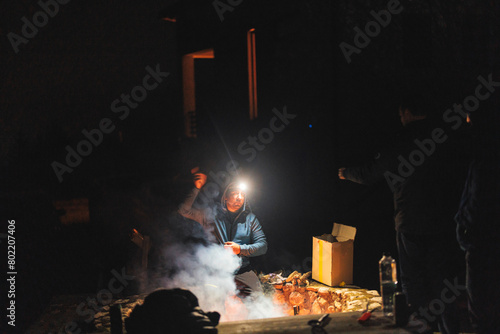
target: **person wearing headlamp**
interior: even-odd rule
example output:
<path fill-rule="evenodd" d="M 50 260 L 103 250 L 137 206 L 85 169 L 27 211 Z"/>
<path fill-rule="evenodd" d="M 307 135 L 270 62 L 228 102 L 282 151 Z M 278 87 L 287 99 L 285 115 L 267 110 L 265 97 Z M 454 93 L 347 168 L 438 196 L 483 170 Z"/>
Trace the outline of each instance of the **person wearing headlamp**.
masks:
<path fill-rule="evenodd" d="M 262 291 L 259 279 L 252 269 L 250 257 L 264 255 L 267 251 L 267 240 L 259 221 L 248 205 L 246 194 L 246 184 L 235 182 L 230 183 L 225 189 L 221 199 L 220 205 L 198 207 L 194 204 L 206 182 L 207 176 L 202 173 L 194 173 L 194 180 L 195 187 L 179 209 L 179 213 L 185 217 L 200 223 L 213 238 L 213 242 L 218 243 L 241 258 L 242 262 L 241 266 L 236 273 L 235 280 L 240 296 L 244 297 L 253 292 Z"/>

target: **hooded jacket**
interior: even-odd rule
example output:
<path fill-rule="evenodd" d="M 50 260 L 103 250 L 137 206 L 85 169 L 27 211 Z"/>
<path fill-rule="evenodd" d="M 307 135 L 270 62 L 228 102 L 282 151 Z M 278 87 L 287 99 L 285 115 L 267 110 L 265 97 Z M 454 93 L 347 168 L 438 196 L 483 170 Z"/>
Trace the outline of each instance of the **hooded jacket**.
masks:
<path fill-rule="evenodd" d="M 253 257 L 265 254 L 267 251 L 267 241 L 259 221 L 249 208 L 245 198 L 245 203 L 241 210 L 234 214 L 228 211 L 223 200 L 221 204 L 211 205 L 205 204 L 200 207 L 196 207 L 194 203 L 200 192 L 198 188 L 194 188 L 179 209 L 179 214 L 200 223 L 204 228 L 212 237 L 213 242 L 222 245 L 226 242 L 231 241 L 240 245 L 240 254 L 238 255 L 242 260 L 241 269 L 250 265 L 249 257 Z M 229 185 L 224 192 L 224 194 L 228 191 Z"/>

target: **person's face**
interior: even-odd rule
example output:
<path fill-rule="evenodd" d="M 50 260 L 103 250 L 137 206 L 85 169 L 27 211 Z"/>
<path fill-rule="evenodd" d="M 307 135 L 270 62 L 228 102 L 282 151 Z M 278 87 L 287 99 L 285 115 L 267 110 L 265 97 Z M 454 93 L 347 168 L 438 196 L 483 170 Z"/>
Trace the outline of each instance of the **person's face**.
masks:
<path fill-rule="evenodd" d="M 245 194 L 243 191 L 239 190 L 233 190 L 228 193 L 229 194 L 225 197 L 227 209 L 232 212 L 235 212 L 239 210 L 243 205 L 245 201 Z"/>

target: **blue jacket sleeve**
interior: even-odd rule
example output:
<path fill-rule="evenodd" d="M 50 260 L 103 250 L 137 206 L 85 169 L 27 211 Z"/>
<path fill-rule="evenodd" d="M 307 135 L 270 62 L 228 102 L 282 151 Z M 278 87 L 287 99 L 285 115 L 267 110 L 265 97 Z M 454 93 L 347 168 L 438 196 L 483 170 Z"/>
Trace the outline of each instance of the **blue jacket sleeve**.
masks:
<path fill-rule="evenodd" d="M 251 225 L 251 234 L 252 232 L 251 239 L 252 243 L 247 245 L 240 245 L 240 256 L 253 257 L 262 255 L 267 252 L 267 242 L 266 237 L 258 220 L 254 215 Z"/>

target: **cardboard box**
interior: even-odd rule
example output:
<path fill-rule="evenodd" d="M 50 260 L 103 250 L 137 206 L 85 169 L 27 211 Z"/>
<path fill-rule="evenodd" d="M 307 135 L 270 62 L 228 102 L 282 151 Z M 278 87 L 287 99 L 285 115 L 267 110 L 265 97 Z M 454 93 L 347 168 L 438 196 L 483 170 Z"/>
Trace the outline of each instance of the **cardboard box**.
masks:
<path fill-rule="evenodd" d="M 353 284 L 353 245 L 356 232 L 356 228 L 340 224 L 334 223 L 333 229 L 331 234 L 325 234 L 321 236 L 313 237 L 313 250 L 312 273 L 312 278 L 317 281 L 330 286 L 336 286 L 343 282 L 349 284 Z"/>

